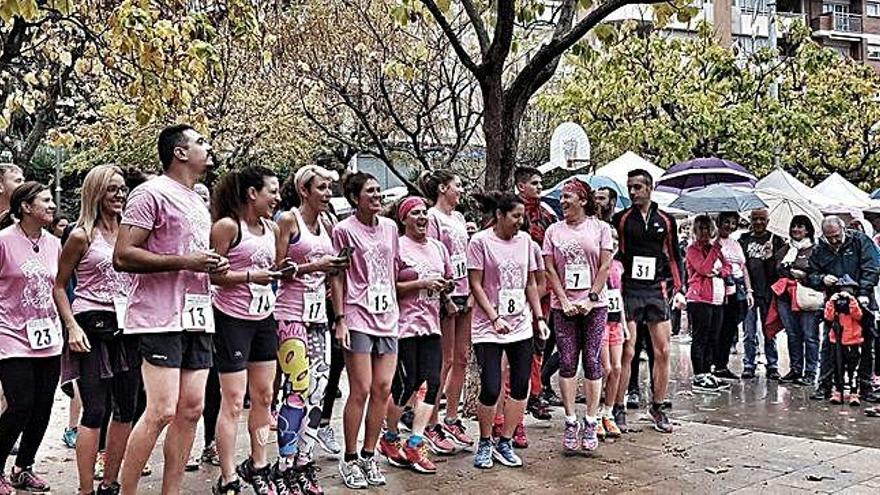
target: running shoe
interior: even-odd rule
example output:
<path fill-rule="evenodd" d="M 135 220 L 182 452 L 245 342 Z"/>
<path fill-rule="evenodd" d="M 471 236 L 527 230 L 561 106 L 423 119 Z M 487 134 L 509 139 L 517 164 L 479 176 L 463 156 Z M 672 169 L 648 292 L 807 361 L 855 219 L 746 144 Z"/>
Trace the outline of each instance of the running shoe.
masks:
<path fill-rule="evenodd" d="M 662 433 L 672 433 L 673 427 L 666 414 L 661 410 L 650 406 L 649 411 L 653 424 L 654 429 Z"/>
<path fill-rule="evenodd" d="M 732 388 L 730 383 L 719 378 L 710 373 L 706 373 L 706 379 L 710 381 L 715 385 L 718 390 L 726 390 Z"/>
<path fill-rule="evenodd" d="M 565 451 L 572 452 L 577 451 L 579 444 L 579 428 L 580 424 L 576 421 L 572 423 L 565 419 L 564 425 L 563 438 L 563 447 Z"/>
<path fill-rule="evenodd" d="M 493 453 L 494 447 L 490 439 L 483 440 L 481 439 L 478 444 L 474 459 L 474 467 L 481 469 L 489 469 L 493 467 Z"/>
<path fill-rule="evenodd" d="M 9 482 L 4 474 L 0 474 L 0 495 L 15 495 L 15 489 Z"/>
<path fill-rule="evenodd" d="M 273 482 L 276 488 L 276 495 L 305 495 L 297 479 L 297 475 L 294 467 L 288 467 L 285 471 L 281 472 L 278 461 L 273 466 L 272 470 L 273 476 Z"/>
<path fill-rule="evenodd" d="M 821 384 L 816 388 L 814 392 L 809 398 L 812 400 L 822 401 L 827 400 L 831 397 L 831 391 L 829 387 L 826 387 Z"/>
<path fill-rule="evenodd" d="M 842 392 L 836 390 L 832 392 L 830 399 L 830 403 L 833 404 L 838 405 L 843 403 L 843 399 Z"/>
<path fill-rule="evenodd" d="M 493 421 L 492 434 L 493 439 L 497 439 L 503 436 L 504 424 L 504 416 L 495 416 Z"/>
<path fill-rule="evenodd" d="M 398 428 L 403 431 L 410 432 L 412 431 L 414 419 L 414 413 L 413 408 L 407 407 L 403 412 L 398 423 Z"/>
<path fill-rule="evenodd" d="M 97 480 L 103 480 L 105 467 L 106 455 L 106 451 L 99 451 L 96 460 L 94 472 L 94 478 Z"/>
<path fill-rule="evenodd" d="M 856 407 L 860 406 L 860 399 L 858 394 L 849 393 L 847 400 L 849 406 Z"/>
<path fill-rule="evenodd" d="M 62 440 L 64 444 L 67 448 L 73 449 L 76 447 L 76 443 L 78 432 L 77 427 L 69 428 L 65 428 L 62 436 Z"/>
<path fill-rule="evenodd" d="M 317 439 L 323 450 L 332 455 L 337 455 L 341 452 L 341 448 L 336 439 L 335 438 L 335 432 L 329 424 L 318 428 L 317 433 Z"/>
<path fill-rule="evenodd" d="M 204 448 L 201 455 L 201 462 L 209 464 L 215 466 L 220 466 L 220 461 L 216 446 L 216 442 L 212 442 Z"/>
<path fill-rule="evenodd" d="M 768 380 L 779 381 L 781 378 L 781 376 L 776 368 L 771 368 L 767 370 L 766 375 L 766 379 Z"/>
<path fill-rule="evenodd" d="M 614 422 L 622 433 L 626 433 L 628 431 L 628 427 L 626 417 L 626 411 L 625 407 L 621 406 L 616 406 L 613 410 L 612 414 L 614 418 Z"/>
<path fill-rule="evenodd" d="M 606 434 L 606 438 L 617 438 L 621 436 L 621 430 L 618 426 L 613 418 L 608 416 L 604 416 L 606 417 L 602 417 L 601 422 Z"/>
<path fill-rule="evenodd" d="M 31 468 L 27 468 L 17 472 L 11 472 L 9 480 L 11 485 L 18 490 L 34 493 L 42 493 L 51 491 L 49 483 L 39 477 L 33 472 Z"/>
<path fill-rule="evenodd" d="M 589 452 L 595 451 L 598 447 L 599 440 L 597 432 L 598 428 L 598 423 L 596 422 L 588 421 L 584 418 L 581 431 L 581 446 L 584 451 Z"/>
<path fill-rule="evenodd" d="M 216 484 L 212 486 L 212 491 L 213 495 L 236 495 L 240 493 L 242 489 L 241 484 L 241 480 L 236 479 L 226 484 L 222 484 L 223 480 L 222 476 L 219 476 Z"/>
<path fill-rule="evenodd" d="M 185 472 L 192 472 L 200 470 L 201 460 L 201 456 L 197 454 L 192 454 L 188 459 L 185 465 Z"/>
<path fill-rule="evenodd" d="M 706 374 L 700 374 L 695 377 L 692 383 L 692 388 L 696 391 L 717 391 L 720 387 L 718 383 L 710 378 L 710 375 Z"/>
<path fill-rule="evenodd" d="M 640 409 L 640 393 L 638 390 L 634 390 L 627 393 L 626 398 L 626 405 L 627 409 Z"/>
<path fill-rule="evenodd" d="M 601 441 L 605 441 L 604 440 L 606 436 L 606 433 L 604 429 L 603 424 L 601 421 L 597 421 L 596 426 L 596 434 L 597 438 Z"/>
<path fill-rule="evenodd" d="M 360 459 L 359 462 L 363 473 L 369 486 L 381 486 L 386 484 L 386 479 L 379 466 L 375 456 L 364 459 Z"/>
<path fill-rule="evenodd" d="M 344 483 L 349 489 L 363 489 L 369 486 L 359 460 L 357 459 L 346 462 L 341 458 L 338 465 L 338 469 Z"/>
<path fill-rule="evenodd" d="M 298 466 L 288 469 L 292 482 L 287 485 L 295 484 L 304 495 L 323 495 L 323 490 L 318 481 L 318 473 L 321 469 L 313 461 L 302 466 Z"/>
<path fill-rule="evenodd" d="M 113 482 L 110 486 L 106 486 L 102 483 L 99 483 L 94 495 L 118 495 L 121 490 L 121 485 L 117 482 Z"/>
<path fill-rule="evenodd" d="M 753 368 L 745 368 L 742 373 L 741 378 L 744 379 L 752 379 L 756 377 L 756 370 Z"/>
<path fill-rule="evenodd" d="M 722 369 L 713 371 L 713 375 L 718 378 L 732 380 L 738 380 L 741 378 L 730 370 L 726 368 Z"/>
<path fill-rule="evenodd" d="M 544 391 L 542 395 L 543 400 L 551 407 L 562 407 L 563 404 L 561 399 L 556 392 L 549 387 L 545 387 Z"/>
<path fill-rule="evenodd" d="M 553 418 L 546 403 L 538 396 L 530 396 L 527 405 L 527 412 L 537 419 L 540 420 L 549 420 Z"/>
<path fill-rule="evenodd" d="M 414 471 L 425 474 L 432 474 L 436 473 L 436 466 L 429 458 L 427 454 L 428 447 L 426 442 L 424 440 L 415 446 L 410 446 L 409 442 L 406 442 L 403 447 L 403 452 L 407 461 Z"/>
<path fill-rule="evenodd" d="M 795 383 L 802 378 L 802 374 L 794 370 L 790 370 L 788 373 L 780 378 L 780 382 L 785 383 Z"/>
<path fill-rule="evenodd" d="M 514 446 L 510 440 L 499 440 L 496 444 L 492 452 L 493 458 L 503 465 L 509 467 L 521 467 L 523 464 L 521 458 L 514 452 Z"/>
<path fill-rule="evenodd" d="M 463 447 L 469 447 L 473 445 L 474 441 L 466 433 L 466 429 L 460 418 L 456 418 L 450 423 L 447 417 L 441 424 L 448 437 L 453 441 Z"/>
<path fill-rule="evenodd" d="M 524 424 L 521 419 L 519 424 L 515 428 L 513 436 L 512 443 L 515 448 L 522 449 L 528 448 L 529 444 Z"/>
<path fill-rule="evenodd" d="M 427 441 L 432 452 L 439 455 L 452 455 L 455 451 L 455 444 L 447 437 L 443 428 L 438 424 L 427 427 L 424 432 L 424 436 Z"/>
<path fill-rule="evenodd" d="M 274 495 L 275 488 L 272 482 L 272 470 L 270 464 L 258 469 L 253 464 L 253 459 L 249 457 L 235 468 L 238 476 L 253 487 L 254 492 L 258 495 Z"/>
<path fill-rule="evenodd" d="M 386 437 L 386 435 L 381 435 L 379 442 L 378 451 L 385 457 L 392 466 L 402 468 L 406 468 L 410 465 L 406 456 L 403 451 L 403 446 L 400 439 L 391 440 Z"/>

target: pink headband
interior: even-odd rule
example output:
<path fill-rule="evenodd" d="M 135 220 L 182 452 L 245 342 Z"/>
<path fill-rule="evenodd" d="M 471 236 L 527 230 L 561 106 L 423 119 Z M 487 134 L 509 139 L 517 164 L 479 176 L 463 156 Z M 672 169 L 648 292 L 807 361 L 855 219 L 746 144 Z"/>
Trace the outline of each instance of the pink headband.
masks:
<path fill-rule="evenodd" d="M 403 200 L 399 206 L 398 211 L 398 217 L 402 222 L 411 210 L 419 206 L 424 207 L 426 206 L 424 201 L 421 197 L 413 196 L 407 198 Z"/>
<path fill-rule="evenodd" d="M 563 187 L 563 192 L 573 193 L 584 199 L 588 197 L 591 189 L 589 185 L 577 179 L 570 179 Z"/>

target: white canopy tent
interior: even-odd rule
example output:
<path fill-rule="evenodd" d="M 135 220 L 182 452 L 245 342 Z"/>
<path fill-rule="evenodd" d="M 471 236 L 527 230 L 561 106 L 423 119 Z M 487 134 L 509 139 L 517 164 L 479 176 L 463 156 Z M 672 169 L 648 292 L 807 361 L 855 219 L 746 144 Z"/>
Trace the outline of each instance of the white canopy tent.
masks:
<path fill-rule="evenodd" d="M 628 172 L 635 169 L 643 169 L 652 175 L 655 182 L 662 176 L 665 171 L 653 163 L 630 151 L 628 151 L 619 157 L 609 162 L 595 171 L 595 175 L 604 176 L 610 178 L 620 185 L 624 190 L 626 189 L 627 177 Z"/>
<path fill-rule="evenodd" d="M 790 197 L 809 202 L 820 207 L 831 205 L 836 202 L 815 191 L 782 168 L 777 168 L 756 183 L 755 188 L 757 191 L 771 189 L 780 192 Z"/>
<path fill-rule="evenodd" d="M 840 175 L 835 172 L 819 184 L 813 188 L 814 192 L 827 198 L 833 198 L 833 204 L 861 209 L 865 209 L 875 205 L 868 192 L 863 191 Z"/>

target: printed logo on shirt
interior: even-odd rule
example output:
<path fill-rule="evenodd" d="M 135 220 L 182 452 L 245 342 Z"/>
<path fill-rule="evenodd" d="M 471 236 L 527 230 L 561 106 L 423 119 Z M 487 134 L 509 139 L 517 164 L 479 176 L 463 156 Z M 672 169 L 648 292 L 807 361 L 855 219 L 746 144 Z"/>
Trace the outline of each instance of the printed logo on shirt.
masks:
<path fill-rule="evenodd" d="M 522 289 L 526 287 L 527 276 L 523 266 L 515 261 L 510 259 L 505 259 L 499 262 L 500 286 L 501 289 Z"/>
<path fill-rule="evenodd" d="M 251 266 L 257 269 L 269 269 L 274 263 L 274 254 L 270 248 L 264 244 L 263 244 L 258 247 L 258 249 L 250 256 Z"/>
<path fill-rule="evenodd" d="M 211 225 L 210 216 L 206 208 L 193 208 L 185 210 L 184 216 L 188 224 L 191 236 L 189 248 L 190 252 L 206 251 L 209 247 L 209 238 Z"/>
<path fill-rule="evenodd" d="M 368 281 L 370 285 L 386 285 L 390 284 L 389 269 L 389 264 L 385 252 L 380 245 L 376 244 L 368 247 L 364 252 L 364 258 L 366 262 Z"/>
<path fill-rule="evenodd" d="M 107 258 L 100 261 L 96 266 L 96 270 L 100 273 L 103 280 L 102 284 L 95 289 L 95 295 L 104 300 L 111 300 L 115 297 L 128 294 L 128 290 L 131 285 L 131 274 L 124 272 L 120 273 L 113 268 L 112 259 Z"/>
<path fill-rule="evenodd" d="M 20 268 L 24 276 L 26 282 L 24 291 L 22 295 L 22 307 L 35 309 L 43 311 L 47 310 L 51 310 L 53 304 L 52 300 L 52 278 L 51 274 L 45 265 L 37 258 L 29 258 Z"/>
<path fill-rule="evenodd" d="M 586 265 L 588 262 L 586 254 L 578 241 L 573 239 L 561 240 L 557 245 L 558 248 L 565 258 L 566 264 L 573 265 Z"/>

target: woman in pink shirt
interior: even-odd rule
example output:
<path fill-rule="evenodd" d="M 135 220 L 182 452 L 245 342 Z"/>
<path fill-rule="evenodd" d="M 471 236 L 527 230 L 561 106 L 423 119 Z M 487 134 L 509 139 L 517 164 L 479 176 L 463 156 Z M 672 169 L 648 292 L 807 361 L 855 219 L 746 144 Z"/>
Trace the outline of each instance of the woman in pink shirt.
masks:
<path fill-rule="evenodd" d="M 722 257 L 730 264 L 731 274 L 726 280 L 726 299 L 724 306 L 720 333 L 715 347 L 713 363 L 714 367 L 713 375 L 718 378 L 733 380 L 739 380 L 739 376 L 729 369 L 729 364 L 731 349 L 737 341 L 739 324 L 744 320 L 748 308 L 752 307 L 754 300 L 748 271 L 746 265 L 747 260 L 740 243 L 730 236 L 738 229 L 740 216 L 735 212 L 721 212 L 718 217 L 718 241 L 721 247 Z"/>
<path fill-rule="evenodd" d="M 453 449 L 445 435 L 461 447 L 471 446 L 474 442 L 466 433 L 464 425 L 458 417 L 458 409 L 471 347 L 471 310 L 473 303 L 470 294 L 466 265 L 467 247 L 469 238 L 464 216 L 454 209 L 459 205 L 462 193 L 462 182 L 458 176 L 447 170 L 435 170 L 422 175 L 420 186 L 433 205 L 428 211 L 428 236 L 438 240 L 445 246 L 450 255 L 455 285 L 450 298 L 454 305 L 454 312 L 441 307 L 442 342 L 443 350 L 443 365 L 439 390 L 445 392 L 447 404 L 444 421 L 439 423 L 439 401 L 436 401 L 431 423 L 435 425 L 440 424 L 443 431 L 435 427 L 429 435 L 435 449 L 451 453 Z"/>
<path fill-rule="evenodd" d="M 374 453 L 385 415 L 397 360 L 398 309 L 395 285 L 399 239 L 396 222 L 378 215 L 383 210 L 380 185 L 372 175 L 357 171 L 343 180 L 344 196 L 355 209 L 355 214 L 338 223 L 333 232 L 334 247 L 350 257 L 350 264 L 346 272 L 332 277 L 332 296 L 335 313 L 335 335 L 346 352 L 345 358 L 350 390 L 343 414 L 345 452 L 338 466 L 345 485 L 353 489 L 386 484 Z M 359 456 L 357 444 L 362 419 L 364 423 L 364 443 Z M 364 412 L 369 397 L 369 405 Z"/>
<path fill-rule="evenodd" d="M 551 306 L 560 360 L 559 382 L 566 417 L 563 436 L 564 450 L 576 451 L 579 447 L 588 452 L 598 448 L 598 413 L 603 373 L 600 352 L 608 315 L 606 285 L 612 258 L 613 242 L 610 226 L 596 217 L 597 208 L 593 191 L 586 183 L 573 178 L 564 185 L 560 202 L 564 216 L 563 220 L 553 224 L 546 231 L 543 249 L 551 291 Z M 582 424 L 578 422 L 575 409 L 575 398 L 577 386 L 576 371 L 582 359 L 585 380 L 586 412 Z"/>
<path fill-rule="evenodd" d="M 215 490 L 218 494 L 240 489 L 239 475 L 259 494 L 274 493 L 273 474 L 262 436 L 269 430 L 278 344 L 273 314 L 275 299 L 271 284 L 282 275 L 275 267 L 278 227 L 270 220 L 280 199 L 278 179 L 273 171 L 258 165 L 227 172 L 216 186 L 212 200 L 213 225 L 210 238 L 211 246 L 219 255 L 229 258 L 229 270 L 221 274 L 212 274 L 211 282 L 219 287 L 213 301 L 215 328 L 215 360 L 220 380 L 222 398 L 217 424 L 216 439 L 221 471 Z M 235 461 L 236 435 L 246 390 L 250 392 L 251 405 L 248 420 L 250 436 L 250 457 L 236 468 Z"/>
<path fill-rule="evenodd" d="M 549 333 L 541 308 L 535 277 L 538 268 L 529 234 L 520 231 L 525 212 L 522 200 L 514 194 L 493 192 L 476 197 L 485 213 L 494 215 L 493 226 L 474 235 L 468 248 L 469 279 L 476 304 L 474 311 L 472 334 L 475 355 L 480 367 L 481 384 L 478 411 L 480 439 L 475 455 L 474 466 L 485 470 L 494 466 L 493 458 L 505 466 L 514 467 L 522 466 L 522 461 L 514 451 L 511 438 L 522 417 L 529 390 L 529 380 L 533 351 L 532 338 L 533 334 L 532 317 L 534 312 L 542 338 L 546 339 Z M 505 404 L 505 422 L 496 443 L 492 443 L 491 436 L 493 421 L 502 386 L 502 356 L 506 356 L 509 367 L 510 394 Z"/>
<path fill-rule="evenodd" d="M 427 457 L 428 423 L 439 396 L 442 359 L 440 310 L 444 304 L 451 305 L 446 293 L 454 288 L 453 269 L 447 249 L 438 240 L 427 237 L 429 218 L 424 200 L 418 197 L 410 197 L 403 200 L 398 207 L 398 219 L 405 225 L 405 235 L 400 238 L 399 269 L 396 286 L 400 308 L 400 322 L 398 364 L 392 387 L 392 397 L 387 416 L 387 430 L 380 441 L 379 450 L 393 466 L 410 468 L 421 473 L 434 473 L 437 466 Z M 405 444 L 401 442 L 397 425 L 405 405 L 423 384 L 427 385 L 425 397 L 415 407 L 412 433 Z"/>
<path fill-rule="evenodd" d="M 111 493 L 118 488 L 117 477 L 134 418 L 140 382 L 140 359 L 137 336 L 121 334 L 130 281 L 130 274 L 117 272 L 112 265 L 113 248 L 119 228 L 119 222 L 128 192 L 121 169 L 110 165 L 101 165 L 89 171 L 82 185 L 80 216 L 62 250 L 60 264 L 54 287 L 54 299 L 68 334 L 63 370 L 65 382 L 77 380 L 83 404 L 76 446 L 80 493 L 93 493 L 95 464 L 99 446 L 99 437 L 109 398 L 113 412 L 113 420 L 107 431 L 107 447 L 103 479 L 98 489 L 98 494 Z M 68 298 L 66 287 L 75 274 L 77 282 L 73 304 Z"/>
<path fill-rule="evenodd" d="M 730 388 L 711 374 L 711 368 L 717 343 L 721 330 L 725 297 L 725 287 L 724 278 L 730 274 L 730 266 L 724 259 L 720 243 L 716 237 L 715 224 L 707 214 L 695 217 L 693 224 L 694 241 L 686 250 L 686 265 L 688 273 L 687 312 L 691 326 L 692 340 L 690 353 L 694 377 L 692 386 L 696 390 L 716 390 Z"/>
<path fill-rule="evenodd" d="M 61 247 L 58 239 L 45 230 L 53 220 L 55 209 L 50 188 L 37 182 L 25 182 L 12 193 L 9 210 L 0 217 L 0 382 L 5 393 L 7 408 L 0 416 L 0 472 L 5 474 L 6 461 L 17 439 L 22 436 L 15 464 L 8 477 L 0 474 L 0 494 L 11 494 L 18 490 L 49 492 L 49 484 L 33 472 L 35 457 L 49 423 L 60 372 L 60 356 L 62 349 L 62 334 L 55 306 L 52 302 L 52 290 L 57 272 Z"/>
<path fill-rule="evenodd" d="M 347 259 L 336 257 L 331 237 L 332 225 L 327 216 L 333 181 L 339 177 L 335 173 L 316 165 L 307 165 L 300 168 L 284 187 L 284 196 L 291 196 L 296 207 L 282 213 L 278 219 L 280 232 L 276 244 L 276 261 L 281 264 L 286 257 L 297 265 L 296 275 L 283 277 L 280 282 L 274 314 L 278 323 L 279 353 L 283 377 L 281 382 L 282 398 L 279 414 L 279 426 L 277 430 L 279 454 L 279 471 L 293 494 L 293 483 L 298 483 L 308 493 L 320 492 L 313 457 L 313 453 L 322 416 L 322 406 L 330 368 L 326 298 L 326 281 L 328 273 L 344 270 L 347 266 Z"/>

